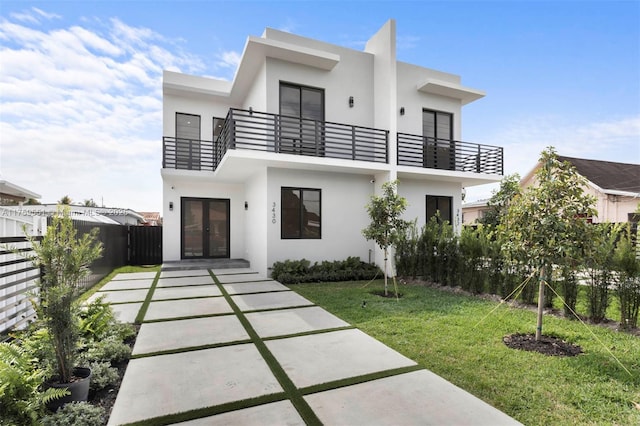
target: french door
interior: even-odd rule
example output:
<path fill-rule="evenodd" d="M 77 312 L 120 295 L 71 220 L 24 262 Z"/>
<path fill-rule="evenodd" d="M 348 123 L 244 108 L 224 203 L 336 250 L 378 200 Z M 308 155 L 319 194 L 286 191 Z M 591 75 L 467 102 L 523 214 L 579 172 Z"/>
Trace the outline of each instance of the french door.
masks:
<path fill-rule="evenodd" d="M 324 130 L 324 89 L 319 89 L 280 82 L 280 144 L 277 152 L 316 156 L 322 156 L 324 152 L 324 144 L 323 140 Z"/>
<path fill-rule="evenodd" d="M 423 167 L 430 168 L 450 170 L 455 170 L 454 150 L 453 141 L 453 115 L 449 113 L 427 110 L 423 110 L 423 130 L 424 146 L 423 157 Z"/>
<path fill-rule="evenodd" d="M 182 259 L 197 258 L 230 258 L 230 199 L 181 198 L 181 255 Z"/>

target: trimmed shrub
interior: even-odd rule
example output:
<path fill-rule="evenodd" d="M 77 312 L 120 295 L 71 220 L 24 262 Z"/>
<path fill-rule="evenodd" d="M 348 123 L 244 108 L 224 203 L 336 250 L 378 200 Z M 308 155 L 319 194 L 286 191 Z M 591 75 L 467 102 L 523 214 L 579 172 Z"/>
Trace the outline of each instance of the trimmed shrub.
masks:
<path fill-rule="evenodd" d="M 350 257 L 343 261 L 325 261 L 311 265 L 309 261 L 305 259 L 299 260 L 287 260 L 283 262 L 277 262 L 273 264 L 271 276 L 273 279 L 285 284 L 292 284 L 304 282 L 330 282 L 341 281 L 364 280 L 372 279 L 377 275 L 382 276 L 382 273 L 377 266 L 362 262 L 358 257 Z"/>

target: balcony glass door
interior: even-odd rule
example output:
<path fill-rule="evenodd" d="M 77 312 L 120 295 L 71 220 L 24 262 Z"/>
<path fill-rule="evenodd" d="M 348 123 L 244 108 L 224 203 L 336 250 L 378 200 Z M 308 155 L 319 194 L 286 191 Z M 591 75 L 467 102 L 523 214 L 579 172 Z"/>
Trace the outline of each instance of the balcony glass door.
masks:
<path fill-rule="evenodd" d="M 191 258 L 230 258 L 230 199 L 183 198 L 181 204 L 182 219 L 181 254 L 182 259 Z"/>
<path fill-rule="evenodd" d="M 280 83 L 280 134 L 278 151 L 284 153 L 291 153 L 302 155 L 321 156 L 323 151 L 324 93 L 323 89 L 313 88 Z"/>
<path fill-rule="evenodd" d="M 423 163 L 423 167 L 428 168 L 451 170 L 455 170 L 453 143 L 453 133 L 452 129 L 453 125 L 453 115 L 449 113 L 423 110 L 423 136 L 424 140 Z"/>
<path fill-rule="evenodd" d="M 178 169 L 196 170 L 200 170 L 201 145 L 200 120 L 200 116 L 191 114 L 180 113 L 176 113 L 176 164 Z"/>

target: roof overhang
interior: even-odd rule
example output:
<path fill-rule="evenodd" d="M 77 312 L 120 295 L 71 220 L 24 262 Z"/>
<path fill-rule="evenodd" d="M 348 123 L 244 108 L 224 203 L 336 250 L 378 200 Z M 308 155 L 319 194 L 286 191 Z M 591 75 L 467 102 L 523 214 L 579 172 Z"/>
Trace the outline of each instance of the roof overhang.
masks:
<path fill-rule="evenodd" d="M 231 98 L 233 102 L 240 102 L 245 96 L 266 58 L 272 58 L 306 66 L 326 71 L 332 70 L 340 60 L 340 55 L 333 53 L 261 37 L 252 36 L 248 38 L 233 82 L 205 77 L 200 77 L 169 71 L 163 71 L 163 93 L 181 95 L 190 94 Z"/>
<path fill-rule="evenodd" d="M 41 195 L 14 184 L 5 180 L 0 180 L 0 196 L 13 199 L 17 201 L 26 201 L 31 198 L 36 199 L 41 198 Z"/>
<path fill-rule="evenodd" d="M 434 94 L 451 98 L 458 99 L 461 101 L 462 105 L 464 105 L 479 99 L 485 96 L 485 92 L 480 90 L 469 88 L 456 83 L 430 78 L 428 78 L 417 85 L 417 90 L 426 93 Z"/>

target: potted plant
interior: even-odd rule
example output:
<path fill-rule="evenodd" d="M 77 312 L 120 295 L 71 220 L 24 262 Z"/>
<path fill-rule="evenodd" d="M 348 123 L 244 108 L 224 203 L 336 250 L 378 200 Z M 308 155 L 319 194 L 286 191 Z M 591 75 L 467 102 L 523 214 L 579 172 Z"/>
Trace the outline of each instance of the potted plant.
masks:
<path fill-rule="evenodd" d="M 68 396 L 55 400 L 50 408 L 55 409 L 67 402 L 87 399 L 90 376 L 90 369 L 75 366 L 80 336 L 78 310 L 76 299 L 78 295 L 79 281 L 90 273 L 89 267 L 92 262 L 101 256 L 102 244 L 97 238 L 98 229 L 94 228 L 91 232 L 78 238 L 70 214 L 69 207 L 59 208 L 41 241 L 29 235 L 35 255 L 31 258 L 35 265 L 41 267 L 41 274 L 38 298 L 31 299 L 39 319 L 46 328 L 55 352 L 54 373 L 49 385 L 53 387 L 61 387 L 69 389 Z"/>

